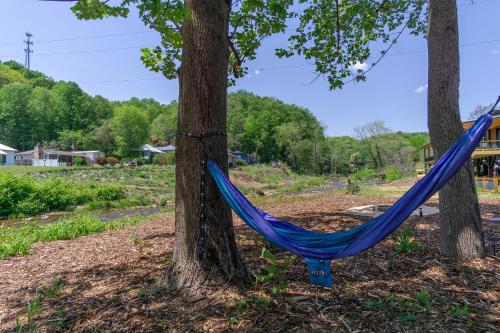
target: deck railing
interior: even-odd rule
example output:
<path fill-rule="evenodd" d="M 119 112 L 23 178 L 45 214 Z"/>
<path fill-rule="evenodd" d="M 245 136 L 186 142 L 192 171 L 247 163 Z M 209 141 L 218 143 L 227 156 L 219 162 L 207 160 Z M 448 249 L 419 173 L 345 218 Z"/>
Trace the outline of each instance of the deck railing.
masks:
<path fill-rule="evenodd" d="M 496 148 L 500 149 L 500 140 L 484 140 L 480 142 L 478 146 L 478 149 L 496 149 Z"/>
<path fill-rule="evenodd" d="M 489 177 L 484 176 L 480 177 L 475 177 L 476 182 L 476 186 L 483 192 L 488 191 L 498 193 L 499 191 L 499 183 L 500 177 Z"/>

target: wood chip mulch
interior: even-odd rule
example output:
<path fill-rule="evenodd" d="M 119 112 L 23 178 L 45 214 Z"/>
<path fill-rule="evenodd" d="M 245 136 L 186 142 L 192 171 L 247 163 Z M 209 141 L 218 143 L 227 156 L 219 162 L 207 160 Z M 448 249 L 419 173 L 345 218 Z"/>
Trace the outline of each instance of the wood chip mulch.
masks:
<path fill-rule="evenodd" d="M 185 298 L 174 292 L 155 287 L 171 257 L 174 241 L 173 214 L 169 213 L 150 221 L 144 222 L 136 226 L 72 240 L 43 243 L 34 246 L 32 254 L 0 261 L 0 332 L 16 332 L 16 324 L 24 324 L 24 331 L 28 332 L 28 320 L 37 332 L 498 332 L 500 325 L 500 259 L 493 256 L 489 245 L 487 259 L 456 262 L 442 257 L 438 250 L 438 217 L 434 215 L 422 218 L 412 217 L 402 227 L 415 229 L 419 248 L 410 254 L 398 254 L 395 250 L 396 237 L 390 237 L 369 251 L 333 263 L 333 273 L 336 284 L 332 289 L 317 288 L 309 284 L 305 266 L 298 258 L 283 272 L 288 278 L 285 289 L 274 295 L 271 290 L 275 283 L 255 284 L 245 291 L 226 289 L 215 297 L 198 299 Z M 360 205 L 393 203 L 394 199 L 351 196 L 338 193 L 296 195 L 278 198 L 272 197 L 263 208 L 280 218 L 292 220 L 300 225 L 324 231 L 346 229 L 365 221 L 342 213 L 347 208 Z M 270 245 L 235 218 L 239 248 L 251 271 L 259 273 L 267 262 L 259 256 L 262 247 Z M 486 217 L 500 216 L 500 203 L 490 199 L 482 204 L 482 214 Z M 485 238 L 500 232 L 500 222 L 483 222 Z M 40 310 L 28 317 L 28 305 L 36 295 L 40 294 Z M 39 291 L 54 285 L 56 280 L 62 288 L 54 294 Z M 290 258 L 290 254 L 272 249 L 280 261 Z"/>

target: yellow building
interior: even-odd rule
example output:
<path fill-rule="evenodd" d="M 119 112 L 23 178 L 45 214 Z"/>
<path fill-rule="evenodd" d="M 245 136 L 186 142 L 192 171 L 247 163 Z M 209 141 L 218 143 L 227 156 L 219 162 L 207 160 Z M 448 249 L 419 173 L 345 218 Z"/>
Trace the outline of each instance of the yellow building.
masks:
<path fill-rule="evenodd" d="M 500 115 L 497 114 L 494 118 L 491 125 L 477 148 L 472 155 L 474 170 L 478 184 L 478 186 L 484 190 L 494 190 L 498 191 L 498 178 L 500 175 Z M 430 143 L 428 143 L 422 147 L 424 154 L 424 163 L 426 172 L 435 164 L 434 151 Z M 463 122 L 463 126 L 465 130 L 469 129 L 475 121 L 473 120 Z"/>

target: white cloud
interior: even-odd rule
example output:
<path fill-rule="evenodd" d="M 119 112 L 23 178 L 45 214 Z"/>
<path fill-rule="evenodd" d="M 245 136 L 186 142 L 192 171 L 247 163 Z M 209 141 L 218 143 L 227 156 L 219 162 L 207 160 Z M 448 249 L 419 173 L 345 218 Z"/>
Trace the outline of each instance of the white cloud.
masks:
<path fill-rule="evenodd" d="M 413 91 L 418 94 L 425 92 L 426 90 L 427 92 L 428 86 L 428 84 L 426 84 L 421 86 L 420 86 Z"/>
<path fill-rule="evenodd" d="M 259 70 L 255 70 L 255 73 L 254 71 L 255 75 L 259 75 L 261 71 Z"/>
<path fill-rule="evenodd" d="M 500 54 L 500 51 L 498 50 L 493 50 L 492 53 L 493 55 L 497 55 Z"/>
<path fill-rule="evenodd" d="M 366 71 L 368 68 L 369 67 L 368 64 L 364 63 L 360 63 L 358 62 L 350 66 L 350 69 L 356 71 Z"/>

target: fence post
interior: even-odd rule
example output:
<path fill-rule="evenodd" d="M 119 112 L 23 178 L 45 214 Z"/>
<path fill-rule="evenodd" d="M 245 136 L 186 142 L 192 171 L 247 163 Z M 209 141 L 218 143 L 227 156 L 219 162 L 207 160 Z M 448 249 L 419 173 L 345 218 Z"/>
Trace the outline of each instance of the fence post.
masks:
<path fill-rule="evenodd" d="M 498 193 L 498 177 L 495 175 L 493 179 L 493 184 L 494 192 L 497 193 Z"/>
<path fill-rule="evenodd" d="M 484 176 L 482 176 L 482 191 L 486 191 L 486 177 Z"/>

